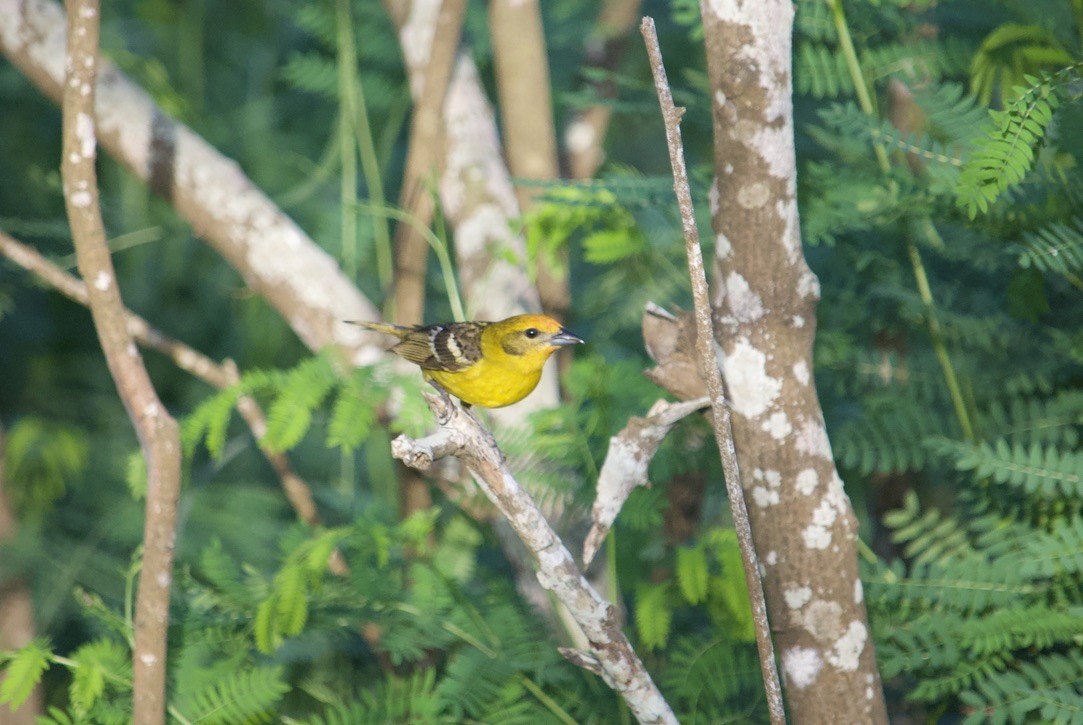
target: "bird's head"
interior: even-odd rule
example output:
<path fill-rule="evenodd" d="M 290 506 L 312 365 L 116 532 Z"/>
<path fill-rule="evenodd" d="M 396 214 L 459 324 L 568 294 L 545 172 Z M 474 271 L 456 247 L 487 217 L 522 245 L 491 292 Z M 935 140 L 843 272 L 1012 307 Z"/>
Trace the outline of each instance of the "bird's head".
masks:
<path fill-rule="evenodd" d="M 494 341 L 498 343 L 502 350 L 510 356 L 532 361 L 540 359 L 542 363 L 548 356 L 561 347 L 582 343 L 584 341 L 569 331 L 552 318 L 545 315 L 535 314 L 526 314 L 512 317 L 497 323 L 493 323 L 490 327 Z"/>

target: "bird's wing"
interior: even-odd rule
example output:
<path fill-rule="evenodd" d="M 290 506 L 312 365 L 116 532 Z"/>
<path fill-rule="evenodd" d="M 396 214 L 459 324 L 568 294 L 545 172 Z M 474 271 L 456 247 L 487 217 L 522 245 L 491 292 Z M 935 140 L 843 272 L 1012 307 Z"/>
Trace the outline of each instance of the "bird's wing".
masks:
<path fill-rule="evenodd" d="M 468 368 L 480 360 L 482 356 L 481 345 L 481 331 L 490 323 L 470 322 L 438 324 L 420 328 L 405 335 L 399 343 L 392 348 L 393 352 L 401 357 L 418 365 L 424 369 L 454 372 Z"/>

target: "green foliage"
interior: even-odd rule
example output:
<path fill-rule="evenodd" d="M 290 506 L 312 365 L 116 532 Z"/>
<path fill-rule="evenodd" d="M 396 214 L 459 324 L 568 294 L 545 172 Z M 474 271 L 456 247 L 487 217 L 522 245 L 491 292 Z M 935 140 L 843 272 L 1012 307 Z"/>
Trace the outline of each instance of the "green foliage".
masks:
<path fill-rule="evenodd" d="M 46 640 L 38 638 L 34 640 L 18 651 L 12 654 L 5 653 L 0 654 L 6 661 L 3 668 L 4 679 L 0 686 L 0 704 L 16 709 L 29 697 L 34 687 L 38 685 L 44 672 L 48 669 L 52 655 L 50 643 Z"/>
<path fill-rule="evenodd" d="M 959 206 L 965 208 L 970 216 L 974 218 L 978 211 L 985 213 L 993 201 L 1010 188 L 1022 182 L 1033 166 L 1040 146 L 1063 98 L 1063 87 L 1077 77 L 1080 65 L 1073 64 L 1052 74 L 1043 73 L 1039 76 L 1025 75 L 1024 80 L 1028 87 L 1018 87 L 1016 96 L 1003 111 L 990 110 L 991 121 L 960 174 L 957 189 Z"/>
<path fill-rule="evenodd" d="M 33 520 L 41 519 L 57 499 L 63 496 L 70 482 L 77 479 L 86 467 L 88 458 L 88 447 L 86 436 L 78 429 L 32 417 L 19 419 L 5 434 L 3 453 L 6 472 L 5 491 L 13 507 L 21 516 Z"/>

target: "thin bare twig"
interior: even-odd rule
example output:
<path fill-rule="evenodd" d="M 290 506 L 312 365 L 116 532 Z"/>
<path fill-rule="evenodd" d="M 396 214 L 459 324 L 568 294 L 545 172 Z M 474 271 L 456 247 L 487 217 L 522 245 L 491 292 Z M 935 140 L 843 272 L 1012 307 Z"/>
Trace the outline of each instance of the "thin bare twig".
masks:
<path fill-rule="evenodd" d="M 763 676 L 772 723 L 785 724 L 785 712 L 780 682 L 772 643 L 762 582 L 743 491 L 733 438 L 729 409 L 725 401 L 724 385 L 716 354 L 712 310 L 686 168 L 679 124 L 685 110 L 674 105 L 664 67 L 653 18 L 644 17 L 641 25 L 663 117 L 674 180 L 674 188 L 680 210 L 693 294 L 697 335 L 696 345 L 711 401 L 713 427 L 720 454 L 733 519 L 741 552 L 747 587 L 749 591 Z"/>
<path fill-rule="evenodd" d="M 123 305 L 106 240 L 100 210 L 95 165 L 97 140 L 94 102 L 97 79 L 100 20 L 100 0 L 71 0 L 68 6 L 67 38 L 68 42 L 67 74 L 63 94 L 63 154 L 61 168 L 66 208 L 71 226 L 80 274 L 91 283 L 87 287 L 89 305 L 108 366 L 141 443 L 148 474 L 142 568 L 136 597 L 135 640 L 133 655 L 133 721 L 142 725 L 165 723 L 166 643 L 180 481 L 181 453 L 178 425 L 158 398 L 139 353 L 127 329 Z"/>
<path fill-rule="evenodd" d="M 472 416 L 465 414 L 446 397 L 426 394 L 429 404 L 442 426 L 435 434 L 418 441 L 401 436 L 392 443 L 392 455 L 412 466 L 423 470 L 441 457 L 454 455 L 469 469 L 482 489 L 507 520 L 537 562 L 539 582 L 564 604 L 586 636 L 590 651 L 575 650 L 564 653 L 571 661 L 598 674 L 622 696 L 640 723 L 677 723 L 676 718 L 620 628 L 616 607 L 600 597 L 585 578 L 568 550 L 549 524 L 530 495 L 523 490 L 504 464 L 504 458 L 490 433 Z"/>

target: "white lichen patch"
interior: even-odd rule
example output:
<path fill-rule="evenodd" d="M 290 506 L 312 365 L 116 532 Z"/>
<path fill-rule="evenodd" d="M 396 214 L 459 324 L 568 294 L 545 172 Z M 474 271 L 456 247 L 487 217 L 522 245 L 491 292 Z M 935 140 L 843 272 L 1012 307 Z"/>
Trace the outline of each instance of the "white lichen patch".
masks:
<path fill-rule="evenodd" d="M 96 289 L 103 292 L 109 289 L 112 283 L 112 276 L 106 271 L 102 270 L 96 275 L 93 284 Z"/>
<path fill-rule="evenodd" d="M 804 327 L 805 323 L 804 317 L 799 315 L 795 315 L 792 320 L 794 327 L 799 329 Z"/>
<path fill-rule="evenodd" d="M 92 203 L 92 195 L 87 190 L 79 190 L 70 194 L 70 201 L 72 205 L 77 208 L 86 208 Z"/>
<path fill-rule="evenodd" d="M 768 566 L 773 566 L 777 564 L 778 560 L 778 555 L 776 551 L 769 551 L 764 560 Z"/>
<path fill-rule="evenodd" d="M 813 684 L 816 680 L 823 665 L 821 657 L 815 649 L 797 646 L 783 652 L 782 659 L 783 667 L 789 683 L 798 690 L 802 690 Z"/>
<path fill-rule="evenodd" d="M 795 443 L 796 449 L 803 454 L 815 456 L 828 460 L 832 460 L 830 444 L 823 421 L 818 419 L 806 419 L 799 428 Z"/>
<path fill-rule="evenodd" d="M 565 133 L 565 145 L 570 152 L 577 154 L 587 151 L 594 144 L 596 133 L 592 124 L 583 118 L 579 118 L 570 124 Z"/>
<path fill-rule="evenodd" d="M 855 604 L 860 604 L 863 600 L 863 585 L 861 579 L 854 579 L 854 600 Z"/>
<path fill-rule="evenodd" d="M 717 106 L 721 108 L 726 104 L 727 98 L 725 94 L 720 90 L 716 90 L 713 97 L 715 102 Z"/>
<path fill-rule="evenodd" d="M 716 216 L 720 210 L 720 194 L 717 177 L 716 177 L 711 184 L 708 195 L 709 207 L 712 217 Z"/>
<path fill-rule="evenodd" d="M 722 260 L 728 259 L 732 255 L 733 249 L 732 243 L 724 233 L 718 232 L 715 237 L 715 257 Z"/>
<path fill-rule="evenodd" d="M 771 470 L 765 471 L 757 468 L 753 473 L 753 480 L 759 485 L 753 485 L 752 494 L 754 502 L 762 508 L 778 504 L 780 500 L 779 490 L 781 485 L 781 474 L 777 471 Z"/>
<path fill-rule="evenodd" d="M 812 597 L 812 590 L 806 586 L 788 588 L 784 592 L 784 598 L 789 609 L 798 609 L 805 605 Z"/>
<path fill-rule="evenodd" d="M 795 482 L 796 488 L 798 492 L 806 496 L 811 495 L 817 488 L 819 481 L 819 476 L 815 469 L 807 468 L 798 473 Z"/>
<path fill-rule="evenodd" d="M 746 209 L 756 209 L 765 205 L 769 199 L 770 191 L 767 185 L 762 183 L 758 182 L 741 187 L 737 194 L 737 201 L 739 205 Z"/>
<path fill-rule="evenodd" d="M 724 361 L 725 378 L 729 386 L 734 411 L 748 418 L 753 418 L 763 414 L 777 399 L 781 391 L 782 381 L 767 374 L 766 367 L 767 358 L 763 352 L 753 346 L 747 338 L 740 338 L 736 342 Z"/>
<path fill-rule="evenodd" d="M 784 440 L 793 430 L 788 418 L 784 412 L 779 411 L 772 414 L 762 425 L 761 429 L 768 433 L 776 440 Z"/>
<path fill-rule="evenodd" d="M 797 291 L 800 297 L 805 298 L 814 298 L 818 299 L 820 295 L 820 287 L 818 279 L 812 271 L 806 268 L 804 269 L 797 282 Z"/>
<path fill-rule="evenodd" d="M 726 291 L 730 310 L 738 321 L 744 323 L 751 323 L 761 318 L 765 312 L 761 297 L 753 291 L 745 278 L 735 271 L 731 271 L 726 278 Z"/>
<path fill-rule="evenodd" d="M 94 123 L 92 118 L 86 113 L 80 112 L 76 115 L 75 124 L 75 135 L 79 145 L 79 153 L 85 158 L 89 159 L 94 156 L 96 143 Z"/>
<path fill-rule="evenodd" d="M 817 599 L 809 603 L 803 614 L 802 623 L 805 629 L 818 641 L 826 643 L 832 643 L 844 633 L 842 607 L 836 602 Z"/>
<path fill-rule="evenodd" d="M 807 363 L 803 360 L 799 360 L 794 364 L 792 368 L 795 379 L 803 386 L 808 386 L 810 379 L 810 375 Z"/>
<path fill-rule="evenodd" d="M 832 651 L 828 656 L 828 660 L 832 665 L 841 670 L 851 672 L 858 668 L 861 654 L 867 640 L 867 629 L 864 624 L 858 621 L 853 621 L 842 636 L 836 642 Z"/>
<path fill-rule="evenodd" d="M 809 548 L 822 549 L 826 548 L 831 542 L 831 534 L 830 529 L 836 521 L 838 513 L 834 497 L 828 494 L 823 499 L 818 507 L 813 511 L 812 522 L 802 533 L 806 544 Z"/>
<path fill-rule="evenodd" d="M 434 41 L 441 0 L 415 0 L 409 4 L 409 16 L 399 32 L 401 48 L 409 70 L 411 94 L 416 101 L 424 91 L 424 78 Z"/>

